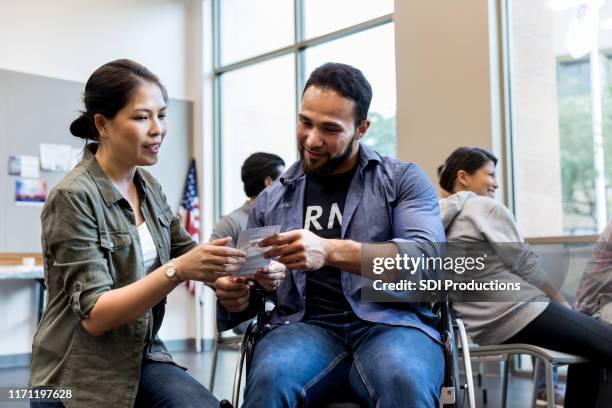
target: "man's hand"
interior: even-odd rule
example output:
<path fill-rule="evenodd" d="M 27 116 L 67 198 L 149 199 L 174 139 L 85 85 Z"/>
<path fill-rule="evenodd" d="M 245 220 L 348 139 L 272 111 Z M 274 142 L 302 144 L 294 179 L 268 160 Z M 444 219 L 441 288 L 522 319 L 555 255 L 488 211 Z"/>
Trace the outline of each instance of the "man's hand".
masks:
<path fill-rule="evenodd" d="M 281 282 L 285 279 L 285 273 L 286 267 L 281 263 L 271 260 L 269 267 L 261 270 L 256 273 L 253 278 L 258 281 L 265 290 L 270 292 L 275 290 L 279 287 Z"/>
<path fill-rule="evenodd" d="M 249 306 L 250 288 L 245 278 L 239 277 L 236 278 L 229 276 L 216 279 L 215 283 L 216 289 L 215 294 L 219 300 L 220 303 L 227 311 L 235 313 L 244 311 Z"/>
<path fill-rule="evenodd" d="M 317 270 L 321 268 L 326 264 L 328 251 L 327 240 L 319 237 L 313 233 L 305 229 L 301 229 L 272 235 L 260 241 L 259 247 L 273 247 L 264 253 L 265 258 L 280 257 L 276 260 L 285 265 L 288 269 L 309 270 Z"/>

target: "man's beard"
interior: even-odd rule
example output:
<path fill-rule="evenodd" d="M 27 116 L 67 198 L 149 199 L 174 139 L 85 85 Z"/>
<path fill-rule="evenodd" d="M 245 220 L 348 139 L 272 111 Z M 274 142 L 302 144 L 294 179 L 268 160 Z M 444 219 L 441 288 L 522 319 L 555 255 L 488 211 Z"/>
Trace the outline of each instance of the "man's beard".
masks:
<path fill-rule="evenodd" d="M 300 160 L 302 168 L 305 174 L 310 175 L 319 176 L 323 176 L 328 175 L 338 168 L 345 162 L 349 159 L 353 151 L 353 143 L 355 138 L 354 136 L 348 144 L 344 152 L 339 156 L 335 158 L 329 159 L 322 165 L 318 168 L 308 164 L 307 163 L 304 157 L 304 147 L 299 145 Z"/>

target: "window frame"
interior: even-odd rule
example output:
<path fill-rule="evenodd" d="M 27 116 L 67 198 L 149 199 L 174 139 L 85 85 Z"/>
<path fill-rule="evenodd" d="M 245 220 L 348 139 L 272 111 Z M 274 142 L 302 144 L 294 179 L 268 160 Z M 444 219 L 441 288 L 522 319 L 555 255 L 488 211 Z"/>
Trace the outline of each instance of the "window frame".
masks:
<path fill-rule="evenodd" d="M 513 214 L 516 215 L 516 168 L 515 164 L 517 159 L 515 146 L 516 140 L 512 123 L 512 107 L 511 88 L 512 84 L 511 77 L 512 72 L 511 59 L 511 16 L 510 0 L 495 0 L 497 4 L 497 13 L 496 17 L 499 36 L 498 39 L 500 67 L 499 65 L 500 85 L 502 92 L 501 104 L 502 118 L 502 149 L 504 162 L 503 173 L 506 178 L 506 193 L 504 201 Z M 574 244 L 595 243 L 599 237 L 599 234 L 587 234 L 552 236 L 525 237 L 525 241 L 531 244 Z"/>
<path fill-rule="evenodd" d="M 223 0 L 212 0 L 213 32 L 213 114 L 214 178 L 215 182 L 214 189 L 214 217 L 215 221 L 220 219 L 223 206 L 222 189 L 222 163 L 221 159 L 223 142 L 222 127 L 222 114 L 221 109 L 222 103 L 221 82 L 225 73 L 247 67 L 282 56 L 293 53 L 295 70 L 294 74 L 295 96 L 295 113 L 297 117 L 301 100 L 301 91 L 305 83 L 305 51 L 309 48 L 336 40 L 393 22 L 394 18 L 394 13 L 387 14 L 308 39 L 304 39 L 304 4 L 305 0 L 294 0 L 294 39 L 291 45 L 260 54 L 231 63 L 225 65 L 221 64 L 221 34 L 220 5 Z"/>

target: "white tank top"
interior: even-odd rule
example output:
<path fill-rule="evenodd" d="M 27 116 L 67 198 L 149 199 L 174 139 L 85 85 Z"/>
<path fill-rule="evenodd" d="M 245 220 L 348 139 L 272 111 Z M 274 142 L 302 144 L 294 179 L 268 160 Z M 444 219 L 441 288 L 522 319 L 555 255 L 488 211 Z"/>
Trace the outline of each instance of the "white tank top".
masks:
<path fill-rule="evenodd" d="M 159 267 L 159 261 L 157 249 L 147 225 L 145 221 L 138 227 L 138 231 L 140 239 L 142 253 L 144 266 L 146 273 L 150 272 L 158 267 Z"/>

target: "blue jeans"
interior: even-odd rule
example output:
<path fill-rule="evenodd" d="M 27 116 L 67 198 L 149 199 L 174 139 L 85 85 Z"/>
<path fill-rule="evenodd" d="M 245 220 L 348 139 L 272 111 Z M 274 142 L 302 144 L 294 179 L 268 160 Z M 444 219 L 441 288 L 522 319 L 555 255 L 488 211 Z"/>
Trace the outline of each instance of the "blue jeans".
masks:
<path fill-rule="evenodd" d="M 184 370 L 174 364 L 149 361 L 145 361 L 142 366 L 140 380 L 135 404 L 135 408 L 143 407 L 152 408 L 164 408 L 219 407 L 219 401 L 200 383 Z"/>
<path fill-rule="evenodd" d="M 34 401 L 30 401 L 30 408 L 64 408 L 64 405 L 60 402 L 55 402 L 51 401 L 45 402 Z"/>
<path fill-rule="evenodd" d="M 357 320 L 339 318 L 336 322 L 307 321 L 280 326 L 265 335 L 255 349 L 251 368 L 247 376 L 244 407 L 279 407 L 308 406 L 315 407 L 325 403 L 351 400 L 367 407 L 437 407 L 444 373 L 444 359 L 441 345 L 416 328 L 393 326 Z"/>
<path fill-rule="evenodd" d="M 219 402 L 207 389 L 184 370 L 174 364 L 158 362 L 148 360 L 143 362 L 137 396 L 134 407 L 159 408 L 188 408 L 195 407 L 200 408 L 219 407 Z M 62 408 L 65 406 L 60 402 L 30 402 L 30 408 Z"/>

